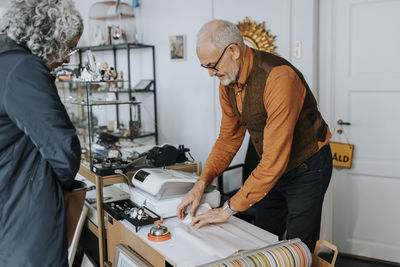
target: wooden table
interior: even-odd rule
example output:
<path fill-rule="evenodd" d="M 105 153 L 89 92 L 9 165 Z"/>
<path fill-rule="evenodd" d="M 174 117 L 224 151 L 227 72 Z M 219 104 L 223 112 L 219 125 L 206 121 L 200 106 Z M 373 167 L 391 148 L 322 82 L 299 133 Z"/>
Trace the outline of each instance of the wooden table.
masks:
<path fill-rule="evenodd" d="M 127 178 L 120 174 L 105 176 L 98 175 L 90 170 L 88 166 L 82 164 L 79 170 L 79 174 L 93 183 L 96 187 L 96 196 L 97 220 L 98 224 L 97 227 L 91 222 L 88 223 L 88 228 L 98 237 L 99 251 L 99 257 L 100 267 L 103 267 L 106 260 L 107 260 L 105 250 L 105 235 L 104 218 L 103 201 L 98 201 L 103 199 L 103 186 L 111 185 L 119 183 L 127 183 Z M 186 163 L 173 165 L 165 167 L 168 169 L 181 170 L 181 171 L 194 172 L 198 175 L 200 175 L 201 169 L 201 162 L 195 162 L 193 163 Z M 126 175 L 130 181 L 135 172 L 128 172 Z"/>

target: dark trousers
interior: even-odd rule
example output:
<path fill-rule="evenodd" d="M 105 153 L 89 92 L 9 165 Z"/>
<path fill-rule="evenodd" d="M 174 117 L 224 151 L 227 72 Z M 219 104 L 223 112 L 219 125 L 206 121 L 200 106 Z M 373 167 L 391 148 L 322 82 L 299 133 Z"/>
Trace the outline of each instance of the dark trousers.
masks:
<path fill-rule="evenodd" d="M 278 235 L 281 240 L 286 229 L 287 231 L 286 239 L 300 238 L 309 248 L 313 253 L 316 241 L 319 239 L 320 229 L 321 213 L 324 196 L 330 182 L 332 171 L 332 157 L 329 145 L 327 145 L 307 160 L 300 167 L 290 171 L 282 176 L 265 198 L 260 201 L 255 205 L 256 213 L 256 226 Z"/>

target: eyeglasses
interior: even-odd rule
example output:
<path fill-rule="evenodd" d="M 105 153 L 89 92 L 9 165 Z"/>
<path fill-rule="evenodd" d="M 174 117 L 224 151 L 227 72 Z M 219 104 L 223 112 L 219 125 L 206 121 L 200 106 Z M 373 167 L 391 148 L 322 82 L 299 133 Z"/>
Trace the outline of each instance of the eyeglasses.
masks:
<path fill-rule="evenodd" d="M 78 49 L 80 48 L 71 48 L 67 51 L 69 52 L 66 57 L 70 57 L 71 56 L 80 50 Z"/>
<path fill-rule="evenodd" d="M 67 62 L 69 62 L 68 59 L 69 57 L 73 55 L 79 51 L 79 48 L 68 48 L 67 53 L 67 54 L 63 59 L 63 64 Z"/>
<path fill-rule="evenodd" d="M 232 45 L 232 44 L 237 45 L 239 44 L 236 43 L 231 43 L 227 45 L 224 49 L 221 55 L 217 61 L 216 63 L 211 66 L 210 67 L 210 63 L 206 65 L 202 64 L 201 63 L 201 67 L 208 69 L 210 69 L 218 72 L 219 70 L 216 68 L 218 64 L 224 55 L 228 47 Z"/>

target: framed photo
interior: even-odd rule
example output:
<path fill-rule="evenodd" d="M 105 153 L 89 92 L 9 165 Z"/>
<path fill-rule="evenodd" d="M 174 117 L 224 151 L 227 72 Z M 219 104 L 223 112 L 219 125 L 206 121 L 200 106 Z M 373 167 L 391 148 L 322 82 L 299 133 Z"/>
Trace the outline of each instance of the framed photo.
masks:
<path fill-rule="evenodd" d="M 128 247 L 122 244 L 118 244 L 115 249 L 115 253 L 113 262 L 112 267 L 150 267 L 154 266 L 152 265 L 142 257 Z"/>
<path fill-rule="evenodd" d="M 186 58 L 186 35 L 172 35 L 174 36 L 170 36 L 170 52 L 171 60 L 185 60 Z"/>

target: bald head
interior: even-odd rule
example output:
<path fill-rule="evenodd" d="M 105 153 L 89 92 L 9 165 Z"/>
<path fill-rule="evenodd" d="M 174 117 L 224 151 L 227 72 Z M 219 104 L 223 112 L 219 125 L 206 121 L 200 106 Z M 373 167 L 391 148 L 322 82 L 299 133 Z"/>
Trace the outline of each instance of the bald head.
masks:
<path fill-rule="evenodd" d="M 239 30 L 236 25 L 230 22 L 222 20 L 212 20 L 204 25 L 200 30 L 197 36 L 197 50 L 204 46 L 213 46 L 217 50 L 221 50 L 228 45 L 232 43 L 235 43 L 242 47 L 244 46 L 243 38 Z"/>

